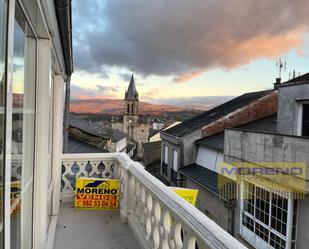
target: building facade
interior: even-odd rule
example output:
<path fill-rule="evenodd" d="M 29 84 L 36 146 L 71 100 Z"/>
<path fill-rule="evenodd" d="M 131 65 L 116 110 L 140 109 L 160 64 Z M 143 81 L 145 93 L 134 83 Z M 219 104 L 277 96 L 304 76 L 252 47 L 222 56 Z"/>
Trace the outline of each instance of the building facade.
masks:
<path fill-rule="evenodd" d="M 256 248 L 307 248 L 309 243 L 307 234 L 309 221 L 308 216 L 308 165 L 309 161 L 308 116 L 307 101 L 309 97 L 309 73 L 278 85 L 279 93 L 277 128 L 275 132 L 260 132 L 243 129 L 229 129 L 225 131 L 224 156 L 224 161 L 238 169 L 243 162 L 249 167 L 260 170 L 259 177 L 252 177 L 252 173 L 240 175 L 237 181 L 239 186 L 238 197 L 236 204 L 236 216 L 235 229 L 237 238 L 246 242 Z M 296 168 L 301 169 L 302 174 L 293 174 L 289 171 Z M 279 174 L 280 169 L 285 170 L 285 174 Z M 277 169 L 269 174 L 269 169 Z"/>
<path fill-rule="evenodd" d="M 230 175 L 222 176 L 221 171 L 224 165 L 224 132 L 222 132 L 197 140 L 195 143 L 197 150 L 196 162 L 193 164 L 180 169 L 181 183 L 182 187 L 198 189 L 199 191 L 196 207 L 212 219 L 225 230 L 234 236 L 235 234 L 235 222 L 236 180 L 235 175 Z M 275 114 L 238 127 L 238 129 L 246 129 L 255 131 L 274 132 L 276 131 L 277 122 L 277 115 Z M 221 182 L 226 185 L 221 187 Z"/>

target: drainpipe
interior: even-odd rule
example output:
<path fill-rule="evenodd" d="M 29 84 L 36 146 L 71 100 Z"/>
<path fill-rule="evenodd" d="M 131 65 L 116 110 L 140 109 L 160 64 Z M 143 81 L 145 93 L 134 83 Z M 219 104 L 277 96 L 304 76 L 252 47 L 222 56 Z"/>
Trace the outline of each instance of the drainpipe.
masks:
<path fill-rule="evenodd" d="M 71 76 L 68 76 L 66 84 L 65 102 L 64 117 L 64 135 L 63 148 L 63 152 L 66 153 L 68 148 L 68 141 L 69 125 L 68 118 L 70 107 L 70 90 L 71 80 Z"/>
<path fill-rule="evenodd" d="M 58 24 L 61 40 L 65 63 L 67 79 L 66 84 L 65 104 L 64 115 L 64 129 L 63 148 L 63 152 L 67 152 L 68 140 L 68 130 L 69 126 L 68 122 L 68 118 L 70 102 L 70 94 L 71 76 L 73 72 L 73 60 L 72 37 L 72 11 L 71 0 L 54 0 L 55 7 Z"/>

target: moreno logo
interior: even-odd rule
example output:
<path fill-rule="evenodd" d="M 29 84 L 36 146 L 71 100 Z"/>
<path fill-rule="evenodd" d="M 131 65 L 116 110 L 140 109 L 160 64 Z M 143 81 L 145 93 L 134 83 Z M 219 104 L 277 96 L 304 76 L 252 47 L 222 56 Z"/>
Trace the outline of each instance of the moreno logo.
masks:
<path fill-rule="evenodd" d="M 94 188 L 96 188 L 97 187 L 103 183 L 107 184 L 108 186 L 109 184 L 109 182 L 104 180 L 96 180 L 93 182 L 89 183 L 83 187 Z"/>

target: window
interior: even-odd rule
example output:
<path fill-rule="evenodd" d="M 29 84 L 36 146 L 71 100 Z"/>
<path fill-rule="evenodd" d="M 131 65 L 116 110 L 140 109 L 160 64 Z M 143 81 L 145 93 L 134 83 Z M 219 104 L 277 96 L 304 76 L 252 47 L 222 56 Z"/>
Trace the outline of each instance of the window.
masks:
<path fill-rule="evenodd" d="M 4 148 L 4 137 L 5 113 L 5 92 L 6 86 L 5 69 L 6 65 L 5 61 L 6 57 L 6 30 L 7 8 L 7 1 L 4 0 L 0 0 L 0 185 L 4 186 L 4 156 L 5 149 Z M 2 249 L 3 247 L 3 217 L 4 212 L 3 207 L 3 202 L 1 202 L 0 207 L 0 248 Z M 1 186 L 0 190 L 0 200 L 3 200 L 3 188 Z"/>
<path fill-rule="evenodd" d="M 14 30 L 14 43 L 13 66 L 12 86 L 13 92 L 12 137 L 12 160 L 11 191 L 13 195 L 11 202 L 11 248 L 15 249 L 24 248 L 32 248 L 32 222 L 33 200 L 33 175 L 34 153 L 35 109 L 35 82 L 36 48 L 36 40 L 29 24 L 28 24 L 20 6 L 16 2 Z"/>
<path fill-rule="evenodd" d="M 131 105 L 127 104 L 127 113 L 130 113 L 130 106 Z"/>
<path fill-rule="evenodd" d="M 268 248 L 285 249 L 287 241 L 287 233 L 288 213 L 293 211 L 288 209 L 288 199 L 250 183 L 244 182 L 244 192 L 241 215 L 242 215 L 241 230 L 240 232 L 242 236 L 257 248 Z M 291 200 L 294 204 L 293 213 L 290 214 L 293 216 L 293 223 L 291 244 L 295 246 L 296 232 L 297 200 Z"/>
<path fill-rule="evenodd" d="M 302 107 L 302 136 L 309 136 L 309 104 L 303 104 Z"/>
<path fill-rule="evenodd" d="M 165 145 L 164 148 L 164 163 L 167 164 L 168 164 L 168 146 Z"/>
<path fill-rule="evenodd" d="M 178 170 L 178 152 L 175 150 L 173 150 L 173 169 L 176 173 Z"/>

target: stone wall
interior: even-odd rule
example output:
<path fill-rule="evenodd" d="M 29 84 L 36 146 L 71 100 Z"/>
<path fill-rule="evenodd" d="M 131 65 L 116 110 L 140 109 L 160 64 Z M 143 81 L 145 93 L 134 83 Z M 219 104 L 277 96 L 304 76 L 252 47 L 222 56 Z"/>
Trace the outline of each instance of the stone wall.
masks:
<path fill-rule="evenodd" d="M 298 122 L 300 122 L 299 118 L 299 107 L 302 100 L 308 101 L 309 97 L 309 84 L 299 84 L 297 85 L 283 86 L 279 88 L 279 95 L 278 118 L 278 132 L 285 134 L 293 135 L 297 135 L 298 131 Z"/>
<path fill-rule="evenodd" d="M 289 136 L 277 134 L 252 132 L 229 129 L 225 131 L 225 143 L 224 152 L 225 156 L 224 161 L 233 164 L 235 161 L 252 162 L 256 163 L 261 162 L 305 162 L 307 167 L 307 180 L 308 178 L 309 152 L 309 138 L 297 136 Z"/>

